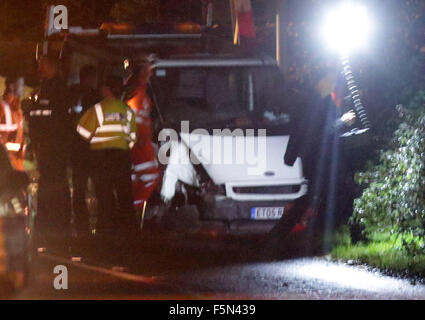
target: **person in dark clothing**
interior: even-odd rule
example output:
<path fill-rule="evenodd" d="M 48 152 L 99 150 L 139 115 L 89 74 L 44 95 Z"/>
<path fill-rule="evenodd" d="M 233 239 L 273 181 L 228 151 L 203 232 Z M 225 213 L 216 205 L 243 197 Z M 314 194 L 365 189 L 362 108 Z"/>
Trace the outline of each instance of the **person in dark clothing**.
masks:
<path fill-rule="evenodd" d="M 86 196 L 88 188 L 88 183 L 91 169 L 90 162 L 90 146 L 88 142 L 83 139 L 76 130 L 79 121 L 82 115 L 91 107 L 102 100 L 97 89 L 97 71 L 95 67 L 90 65 L 82 66 L 79 74 L 80 84 L 71 88 L 71 94 L 73 101 L 71 109 L 71 114 L 73 123 L 72 146 L 71 162 L 72 174 L 73 195 L 72 199 L 74 218 L 74 224 L 78 238 L 85 238 L 90 235 L 89 212 L 86 201 Z"/>
<path fill-rule="evenodd" d="M 8 153 L 4 145 L 0 144 L 0 194 L 0 198 L 7 197 L 12 193 L 18 190 L 24 190 L 28 184 L 29 180 L 27 174 L 23 172 L 15 170 L 9 158 Z"/>
<path fill-rule="evenodd" d="M 47 240 L 52 237 L 66 239 L 70 233 L 70 217 L 71 209 L 70 192 L 67 177 L 67 165 L 70 146 L 71 123 L 68 110 L 70 106 L 70 97 L 68 88 L 60 76 L 58 59 L 50 56 L 43 56 L 39 61 L 39 74 L 41 82 L 39 89 L 32 95 L 30 107 L 27 113 L 29 128 L 29 137 L 36 157 L 39 173 L 38 202 L 37 215 L 35 221 L 36 234 L 40 237 L 40 241 Z"/>
<path fill-rule="evenodd" d="M 333 229 L 338 202 L 336 196 L 336 191 L 344 177 L 344 161 L 340 146 L 340 135 L 344 126 L 352 124 L 356 115 L 351 111 L 344 114 L 335 104 L 331 96 L 336 79 L 330 74 L 326 74 L 318 82 L 314 90 L 308 90 L 312 93 L 303 101 L 304 110 L 298 110 L 303 116 L 293 125 L 293 129 L 284 158 L 285 165 L 292 166 L 298 157 L 302 158 L 304 174 L 309 183 L 309 191 L 305 196 L 296 200 L 293 204 L 289 205 L 282 218 L 271 232 L 271 236 L 281 239 L 286 237 L 297 223 L 309 221 L 309 228 L 318 228 L 317 222 L 322 222 L 319 226 L 320 231 Z M 319 214 L 325 215 L 321 221 L 317 220 Z M 312 236 L 314 230 L 308 230 L 308 235 Z"/>

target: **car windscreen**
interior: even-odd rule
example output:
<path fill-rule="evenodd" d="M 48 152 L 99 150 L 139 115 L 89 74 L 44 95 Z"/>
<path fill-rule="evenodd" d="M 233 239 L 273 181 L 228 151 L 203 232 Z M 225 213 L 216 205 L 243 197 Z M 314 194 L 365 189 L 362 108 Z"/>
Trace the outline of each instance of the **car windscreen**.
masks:
<path fill-rule="evenodd" d="M 285 98 L 283 78 L 277 67 L 203 67 L 191 68 L 184 68 L 159 68 L 155 70 L 153 80 L 154 86 L 159 102 L 159 108 L 163 118 L 167 124 L 178 126 L 181 121 L 189 121 L 191 127 L 203 128 L 207 129 L 229 127 L 248 127 L 252 128 L 283 127 L 290 122 L 291 106 Z"/>

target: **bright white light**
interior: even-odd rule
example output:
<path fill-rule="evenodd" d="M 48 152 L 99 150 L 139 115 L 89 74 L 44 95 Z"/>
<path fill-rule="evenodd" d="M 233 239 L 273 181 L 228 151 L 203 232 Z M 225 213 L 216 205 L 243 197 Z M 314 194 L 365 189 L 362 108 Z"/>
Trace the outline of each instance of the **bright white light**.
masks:
<path fill-rule="evenodd" d="M 329 12 L 326 18 L 323 30 L 323 36 L 326 41 L 333 50 L 338 51 L 343 54 L 349 53 L 357 49 L 364 47 L 367 41 L 371 31 L 371 25 L 366 8 L 360 5 L 346 3 Z"/>

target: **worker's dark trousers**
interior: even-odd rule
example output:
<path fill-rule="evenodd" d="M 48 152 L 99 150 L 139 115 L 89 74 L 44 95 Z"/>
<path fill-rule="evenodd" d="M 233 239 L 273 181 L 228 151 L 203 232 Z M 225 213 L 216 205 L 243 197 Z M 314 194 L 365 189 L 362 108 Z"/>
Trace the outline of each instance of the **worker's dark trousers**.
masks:
<path fill-rule="evenodd" d="M 135 213 L 133 207 L 130 154 L 129 151 L 110 149 L 99 151 L 92 151 L 93 177 L 98 205 L 98 219 L 95 233 L 101 237 L 105 236 L 109 237 L 115 235 L 119 236 L 134 235 L 137 231 L 137 226 Z"/>
<path fill-rule="evenodd" d="M 90 162 L 90 150 L 88 145 L 83 141 L 76 141 L 73 145 L 73 154 L 71 157 L 72 175 L 73 195 L 72 199 L 74 218 L 74 225 L 77 232 L 78 236 L 84 236 L 89 235 L 90 228 L 89 219 L 90 217 L 86 199 L 89 178 L 91 169 Z"/>
<path fill-rule="evenodd" d="M 36 229 L 40 235 L 45 236 L 61 237 L 67 239 L 70 234 L 70 224 L 71 206 L 70 191 L 67 176 L 67 155 L 65 150 L 57 148 L 53 149 L 47 146 L 41 146 L 38 150 L 37 154 L 38 166 L 40 177 L 39 176 L 36 223 Z"/>

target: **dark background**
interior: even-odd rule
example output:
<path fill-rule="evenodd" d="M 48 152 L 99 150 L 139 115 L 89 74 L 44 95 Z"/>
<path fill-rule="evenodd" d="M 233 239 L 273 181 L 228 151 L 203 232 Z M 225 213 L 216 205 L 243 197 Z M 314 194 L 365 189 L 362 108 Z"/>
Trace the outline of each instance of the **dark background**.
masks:
<path fill-rule="evenodd" d="M 375 122 L 379 123 L 391 116 L 395 105 L 406 101 L 410 91 L 414 91 L 424 83 L 425 23 L 425 0 L 370 0 L 365 2 L 369 9 L 375 25 L 374 37 L 370 41 L 367 50 L 352 57 L 352 63 L 364 94 L 365 101 L 371 111 L 371 116 Z M 51 3 L 67 5 L 69 13 L 69 26 L 99 27 L 102 22 L 109 21 L 141 23 L 193 21 L 202 24 L 204 20 L 206 0 L 63 0 L 59 1 L 39 0 L 1 0 L 0 5 L 0 75 L 7 75 L 15 73 L 23 74 L 31 85 L 36 83 L 34 54 L 36 42 L 42 40 L 46 6 Z M 334 65 L 337 57 L 325 49 L 318 32 L 326 7 L 332 5 L 337 0 L 252 0 L 257 36 L 258 47 L 270 55 L 274 56 L 275 18 L 277 11 L 282 14 L 282 41 L 285 63 L 285 73 L 289 73 L 298 83 L 309 85 L 321 69 Z M 231 24 L 228 0 L 212 0 L 215 6 L 214 23 L 224 26 Z"/>

